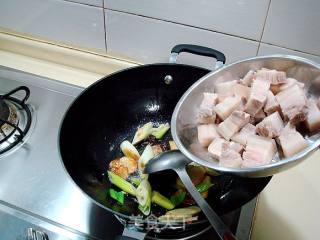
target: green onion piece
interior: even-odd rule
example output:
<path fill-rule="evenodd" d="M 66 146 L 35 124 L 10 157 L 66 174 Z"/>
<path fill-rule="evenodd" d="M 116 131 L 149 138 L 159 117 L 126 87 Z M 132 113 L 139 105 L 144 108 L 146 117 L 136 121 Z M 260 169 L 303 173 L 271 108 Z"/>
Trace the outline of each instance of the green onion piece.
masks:
<path fill-rule="evenodd" d="M 135 145 L 148 137 L 152 132 L 153 127 L 153 123 L 151 122 L 149 122 L 147 123 L 140 128 L 138 128 L 137 132 L 135 134 L 133 139 L 132 144 Z"/>
<path fill-rule="evenodd" d="M 134 177 L 130 178 L 130 181 L 133 185 L 138 186 L 140 185 L 142 179 L 138 177 Z"/>
<path fill-rule="evenodd" d="M 201 193 L 206 192 L 209 188 L 213 186 L 215 184 L 208 182 L 210 183 L 204 182 L 201 183 L 196 186 L 196 187 L 199 193 Z"/>
<path fill-rule="evenodd" d="M 140 171 L 140 175 L 143 177 L 147 175 L 143 174 L 143 169 L 144 171 L 145 166 L 154 156 L 154 155 L 151 145 L 147 145 L 144 150 L 141 156 L 138 161 L 138 167 Z"/>
<path fill-rule="evenodd" d="M 152 202 L 168 210 L 170 210 L 174 208 L 175 207 L 173 203 L 167 198 L 158 192 L 157 191 L 153 191 L 152 194 Z"/>
<path fill-rule="evenodd" d="M 157 139 L 161 139 L 170 128 L 170 125 L 168 123 L 164 124 L 159 125 L 159 127 L 157 128 L 153 128 L 153 130 L 152 135 L 156 137 Z"/>
<path fill-rule="evenodd" d="M 136 196 L 136 188 L 130 183 L 125 180 L 119 176 L 110 171 L 108 171 L 108 176 L 111 183 L 118 187 L 122 190 L 134 196 Z"/>
<path fill-rule="evenodd" d="M 123 204 L 124 202 L 124 193 L 122 191 L 118 192 L 111 188 L 109 190 L 110 197 L 116 200 L 120 203 Z"/>
<path fill-rule="evenodd" d="M 145 180 L 142 180 L 136 191 L 137 194 L 136 195 L 139 205 L 141 205 L 140 209 L 144 215 L 149 215 L 150 211 L 151 202 L 151 198 L 152 192 L 150 182 L 149 184 L 148 180 L 144 179 Z"/>
<path fill-rule="evenodd" d="M 177 206 L 183 202 L 186 196 L 186 192 L 182 190 L 178 190 L 175 194 L 171 196 L 170 201 L 175 205 L 173 206 Z"/>
<path fill-rule="evenodd" d="M 150 206 L 144 205 L 145 206 L 139 205 L 138 208 L 144 215 L 149 215 L 151 210 L 151 206 L 149 205 Z"/>

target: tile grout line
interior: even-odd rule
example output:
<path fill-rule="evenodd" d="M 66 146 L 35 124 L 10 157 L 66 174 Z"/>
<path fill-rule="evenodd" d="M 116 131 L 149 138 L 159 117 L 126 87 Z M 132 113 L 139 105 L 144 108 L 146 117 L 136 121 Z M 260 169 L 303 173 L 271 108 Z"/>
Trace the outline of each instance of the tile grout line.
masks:
<path fill-rule="evenodd" d="M 106 12 L 104 8 L 104 0 L 102 2 L 102 5 L 103 17 L 104 33 L 104 40 L 106 53 L 106 55 L 108 51 L 107 44 L 107 36 L 106 21 Z"/>
<path fill-rule="evenodd" d="M 312 53 L 306 52 L 299 50 L 286 47 L 277 45 L 275 44 L 264 42 L 261 41 L 261 43 L 276 47 L 281 48 L 288 50 L 293 51 L 300 53 L 306 54 L 309 55 L 316 57 L 320 57 L 320 55 L 319 55 Z"/>
<path fill-rule="evenodd" d="M 59 0 L 61 1 L 68 2 L 81 5 L 89 6 L 92 7 L 101 8 L 104 6 L 99 6 L 87 3 L 83 3 L 77 2 L 74 0 Z"/>
<path fill-rule="evenodd" d="M 259 42 L 256 54 L 256 56 L 258 56 L 261 44 L 261 43 L 263 36 L 267 20 L 268 17 L 271 4 L 271 1 L 273 0 L 269 0 L 269 2 L 266 15 L 263 26 L 262 31 Z"/>
<path fill-rule="evenodd" d="M 193 26 L 188 24 L 176 22 L 168 20 L 158 18 L 154 17 L 147 16 L 139 14 L 132 13 L 124 11 L 116 10 L 108 8 L 105 8 L 106 10 L 114 12 L 122 13 L 134 16 L 142 17 L 159 21 L 163 22 L 168 23 L 189 27 L 197 29 L 211 32 L 226 35 L 232 37 L 239 38 L 250 41 L 259 43 L 257 42 L 259 41 L 251 38 L 236 35 L 219 31 L 215 30 L 213 30 L 201 27 Z"/>

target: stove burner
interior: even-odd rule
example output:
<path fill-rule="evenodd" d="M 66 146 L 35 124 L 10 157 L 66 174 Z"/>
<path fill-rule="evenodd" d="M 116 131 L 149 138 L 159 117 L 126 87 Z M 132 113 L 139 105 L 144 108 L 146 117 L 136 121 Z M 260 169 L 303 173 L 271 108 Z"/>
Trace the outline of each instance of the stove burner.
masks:
<path fill-rule="evenodd" d="M 3 99 L 0 99 L 0 119 L 4 119 L 7 120 L 9 116 L 10 112 L 8 105 L 7 105 Z M 0 123 L 0 127 L 5 123 L 2 123 L 4 122 Z"/>
<path fill-rule="evenodd" d="M 26 105 L 26 101 L 30 95 L 30 91 L 26 86 L 22 86 L 13 90 L 6 94 L 0 96 L 0 155 L 10 150 L 22 142 L 23 139 L 30 127 L 32 118 L 30 108 Z M 15 93 L 20 91 L 24 91 L 25 95 L 21 100 L 11 96 Z"/>

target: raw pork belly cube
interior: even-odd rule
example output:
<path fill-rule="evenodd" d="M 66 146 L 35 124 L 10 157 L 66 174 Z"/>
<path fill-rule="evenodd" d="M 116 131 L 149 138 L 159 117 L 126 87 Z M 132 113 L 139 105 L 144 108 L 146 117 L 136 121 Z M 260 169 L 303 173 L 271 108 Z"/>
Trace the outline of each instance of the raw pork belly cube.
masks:
<path fill-rule="evenodd" d="M 238 83 L 234 85 L 232 90 L 233 94 L 240 97 L 241 98 L 246 98 L 244 99 L 248 100 L 250 93 L 251 88 Z"/>
<path fill-rule="evenodd" d="M 272 85 L 276 85 L 286 83 L 286 73 L 282 71 L 272 70 L 267 69 L 263 68 L 263 69 L 257 71 L 256 78 L 259 79 L 263 79 L 267 81 Z"/>
<path fill-rule="evenodd" d="M 308 113 L 305 122 L 306 125 L 309 131 L 311 131 L 311 132 L 319 129 L 320 127 L 320 111 L 317 105 L 317 104 L 316 100 L 310 99 L 307 101 Z"/>
<path fill-rule="evenodd" d="M 306 119 L 307 109 L 307 100 L 303 90 L 297 85 L 296 84 L 291 87 L 283 91 L 282 91 L 276 95 L 276 98 L 280 105 L 282 113 L 284 114 L 285 118 L 289 119 L 291 123 L 295 124 L 299 122 L 303 121 Z"/>
<path fill-rule="evenodd" d="M 265 81 L 257 79 L 254 81 L 253 81 L 249 99 L 246 105 L 246 112 L 253 116 L 259 112 L 263 107 L 267 99 L 267 95 L 269 90 L 270 85 L 271 84 L 266 81 Z"/>
<path fill-rule="evenodd" d="M 307 142 L 299 132 L 298 133 L 293 125 L 289 123 L 285 126 L 279 137 L 279 141 L 284 155 L 285 157 L 289 157 L 294 155 L 306 148 L 308 146 Z"/>
<path fill-rule="evenodd" d="M 289 88 L 295 85 L 297 85 L 301 88 L 304 88 L 304 84 L 300 82 L 299 83 L 296 79 L 292 78 L 287 78 L 287 82 L 283 84 L 275 85 L 271 85 L 270 87 L 270 91 L 271 89 L 272 93 L 276 95 L 277 94 L 282 91 L 284 91 L 284 90 Z"/>
<path fill-rule="evenodd" d="M 243 78 L 243 79 L 239 81 L 244 85 L 248 86 L 252 86 L 251 85 L 255 77 L 255 73 L 256 74 L 254 71 L 250 70 Z"/>
<path fill-rule="evenodd" d="M 250 115 L 244 112 L 240 111 L 234 111 L 226 120 L 219 124 L 217 129 L 218 133 L 222 136 L 227 140 L 228 140 L 245 125 L 249 122 L 250 116 Z"/>
<path fill-rule="evenodd" d="M 271 91 L 268 91 L 268 93 L 266 103 L 264 107 L 264 112 L 265 112 L 269 115 L 276 111 L 280 111 L 280 106 L 276 99 L 274 95 Z"/>
<path fill-rule="evenodd" d="M 225 167 L 230 167 L 237 168 L 241 167 L 242 163 L 242 158 L 239 152 L 236 151 L 231 148 L 226 144 L 223 144 L 222 149 L 221 157 L 219 159 L 219 165 Z"/>
<path fill-rule="evenodd" d="M 263 119 L 260 123 L 256 125 L 256 130 L 259 135 L 264 137 L 273 138 L 277 137 L 280 135 L 281 131 L 284 127 L 284 124 L 280 115 L 278 112 L 274 112 L 274 113 L 270 115 Z"/>
<path fill-rule="evenodd" d="M 205 92 L 207 93 L 203 93 L 203 99 L 200 105 L 200 108 L 198 114 L 198 122 L 203 124 L 214 123 L 216 118 L 216 115 L 213 109 L 218 100 L 218 95 L 213 93 L 209 93 Z"/>
<path fill-rule="evenodd" d="M 241 102 L 241 99 L 237 96 L 231 96 L 233 97 L 228 97 L 222 102 L 214 106 L 214 110 L 219 117 L 223 120 L 224 120 L 234 111 L 238 108 Z"/>
<path fill-rule="evenodd" d="M 233 81 L 229 81 L 217 83 L 214 86 L 215 92 L 220 95 L 229 96 L 233 95 L 232 94 L 232 90 L 234 85 L 236 85 L 238 81 L 236 80 L 231 80 Z"/>
<path fill-rule="evenodd" d="M 255 121 L 254 122 L 256 123 L 262 121 L 266 116 L 265 112 L 261 109 L 260 109 L 258 113 L 254 116 Z"/>
<path fill-rule="evenodd" d="M 232 136 L 232 141 L 239 143 L 245 146 L 247 144 L 247 140 L 250 135 L 255 135 L 256 133 L 256 126 L 255 126 L 250 123 L 248 123 L 240 130 L 241 131 Z"/>
<path fill-rule="evenodd" d="M 208 152 L 216 159 L 220 159 L 222 151 L 222 148 L 223 144 L 229 144 L 225 139 L 221 138 L 215 138 L 210 144 L 208 148 Z"/>
<path fill-rule="evenodd" d="M 216 129 L 216 126 L 213 124 L 208 124 L 204 125 L 198 125 L 197 129 L 198 131 L 198 140 L 201 145 L 205 147 L 209 146 L 209 145 L 215 138 L 220 137 Z"/>
<path fill-rule="evenodd" d="M 251 167 L 263 165 L 270 163 L 277 151 L 277 149 L 276 144 L 274 139 L 266 138 L 261 136 L 255 135 L 250 135 L 247 140 L 246 150 L 243 154 L 243 160 L 242 167 Z"/>
<path fill-rule="evenodd" d="M 242 145 L 239 143 L 232 141 L 229 143 L 230 150 L 231 149 L 239 153 L 243 153 L 242 152 L 244 149 L 243 145 Z"/>

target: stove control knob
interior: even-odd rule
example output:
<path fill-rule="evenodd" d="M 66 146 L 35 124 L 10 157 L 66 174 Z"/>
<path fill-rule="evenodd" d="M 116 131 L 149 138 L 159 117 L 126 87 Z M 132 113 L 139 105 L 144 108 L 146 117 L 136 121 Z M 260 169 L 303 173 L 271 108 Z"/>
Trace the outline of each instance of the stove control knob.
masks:
<path fill-rule="evenodd" d="M 49 240 L 49 238 L 47 234 L 45 232 L 33 229 L 34 228 L 28 228 L 27 231 L 27 240 Z"/>

